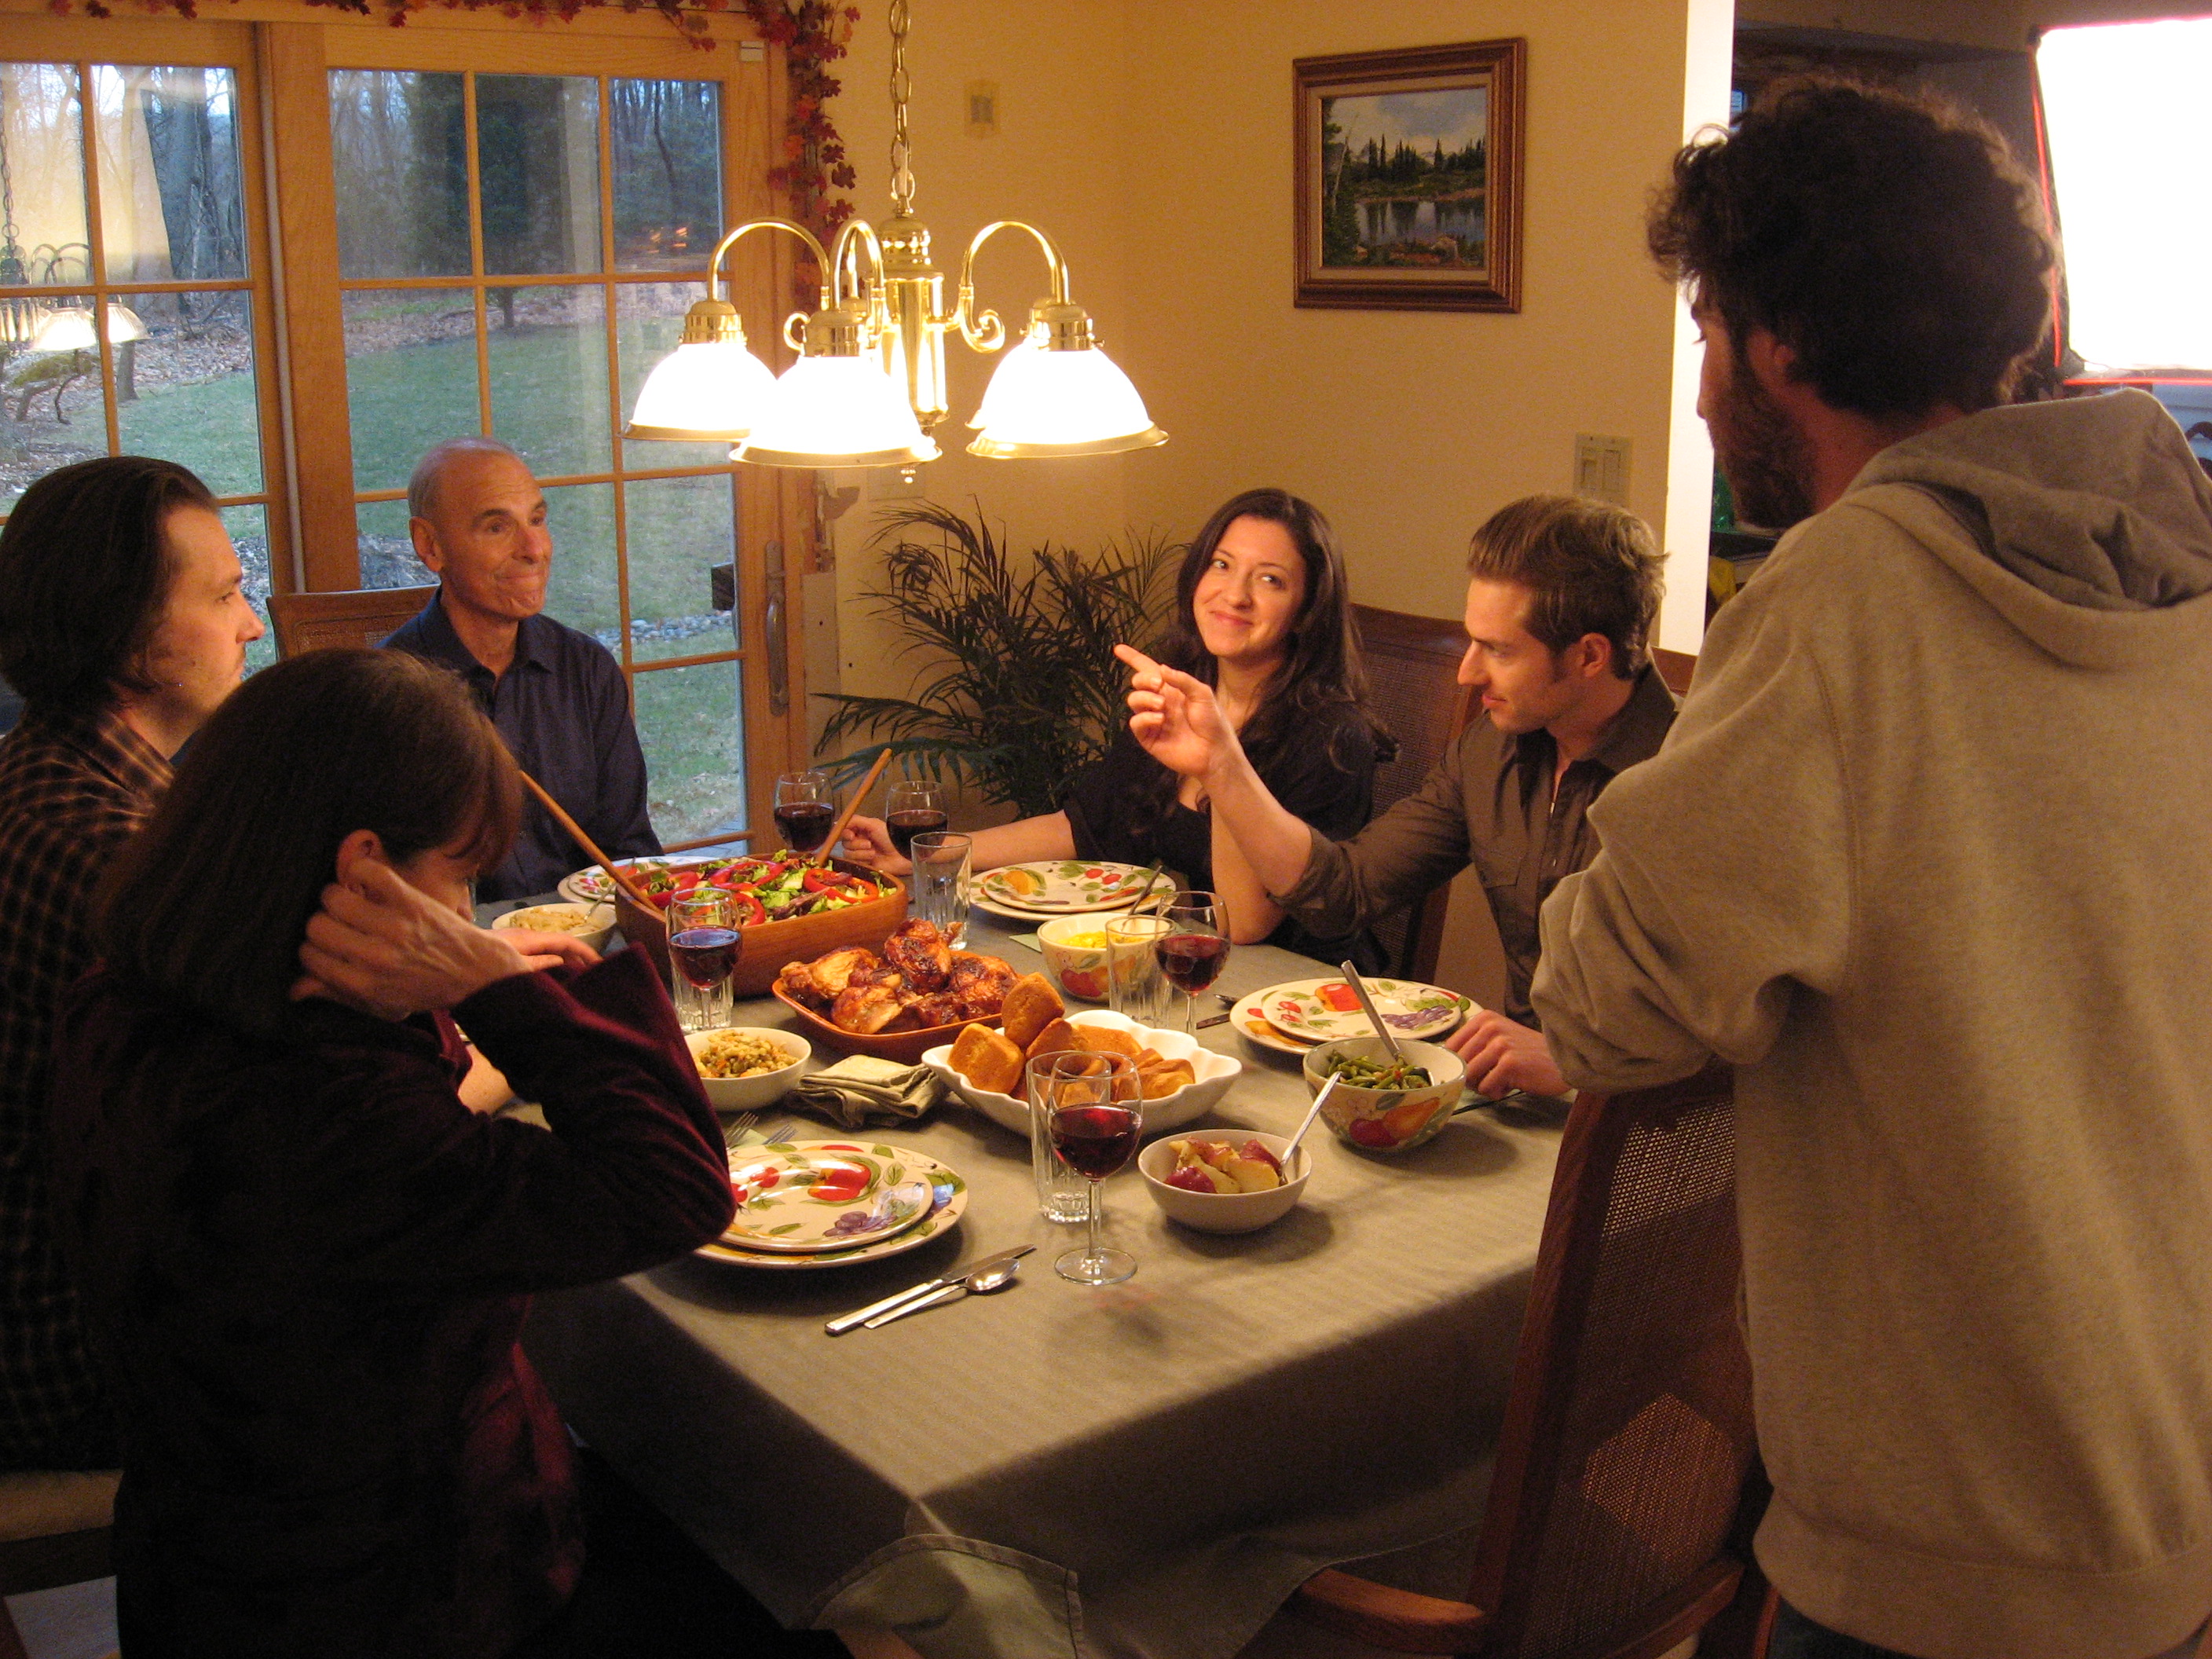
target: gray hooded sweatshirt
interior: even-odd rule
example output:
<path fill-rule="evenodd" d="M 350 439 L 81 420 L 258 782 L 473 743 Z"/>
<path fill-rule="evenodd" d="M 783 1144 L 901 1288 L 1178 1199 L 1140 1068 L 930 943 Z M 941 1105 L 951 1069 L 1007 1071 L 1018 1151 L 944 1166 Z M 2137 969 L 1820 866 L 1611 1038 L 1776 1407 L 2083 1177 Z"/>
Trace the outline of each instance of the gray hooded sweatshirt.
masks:
<path fill-rule="evenodd" d="M 1785 1597 L 1823 1625 L 1929 1659 L 2141 1659 L 2179 1643 L 2212 1610 L 2212 491 L 2173 422 L 2146 395 L 2128 393 L 1976 414 L 1888 449 L 1831 508 L 1797 527 L 1711 629 L 1691 692 L 1662 753 L 1619 777 L 1590 813 L 1605 850 L 1548 902 L 1534 1001 L 1570 1081 L 1618 1089 L 1685 1075 L 1713 1054 L 1737 1066 L 1739 1199 L 1759 1435 L 1777 1492 L 1757 1548 Z"/>

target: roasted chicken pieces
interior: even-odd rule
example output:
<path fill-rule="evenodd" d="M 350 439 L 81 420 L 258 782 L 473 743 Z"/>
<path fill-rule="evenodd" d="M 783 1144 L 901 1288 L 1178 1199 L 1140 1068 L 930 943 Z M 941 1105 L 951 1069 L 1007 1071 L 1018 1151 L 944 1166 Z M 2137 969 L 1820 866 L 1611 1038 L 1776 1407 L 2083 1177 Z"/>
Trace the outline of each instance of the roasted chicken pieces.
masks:
<path fill-rule="evenodd" d="M 822 1014 L 839 1030 L 866 1035 L 892 1034 L 997 1016 L 1017 974 L 1002 958 L 951 950 L 934 924 L 915 918 L 906 922 L 885 941 L 881 955 L 861 947 L 842 947 L 812 961 L 787 963 L 775 986 L 788 999 Z"/>

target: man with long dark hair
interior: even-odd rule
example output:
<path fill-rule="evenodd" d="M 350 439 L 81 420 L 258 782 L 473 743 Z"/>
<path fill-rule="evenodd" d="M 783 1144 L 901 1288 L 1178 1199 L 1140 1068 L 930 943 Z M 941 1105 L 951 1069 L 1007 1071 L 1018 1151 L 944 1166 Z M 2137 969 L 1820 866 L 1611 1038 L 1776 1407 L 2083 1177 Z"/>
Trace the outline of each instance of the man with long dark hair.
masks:
<path fill-rule="evenodd" d="M 0 668 L 26 701 L 24 717 L 0 744 L 0 1468 L 107 1467 L 114 1462 L 113 1425 L 82 1339 L 76 1294 L 55 1243 L 46 1150 L 46 1112 L 53 1028 L 66 988 L 92 966 L 91 896 L 109 862 L 169 785 L 171 757 L 240 681 L 246 646 L 265 630 L 241 592 L 240 564 L 204 484 L 179 465 L 137 456 L 91 460 L 48 473 L 27 489 L 0 534 Z"/>
<path fill-rule="evenodd" d="M 1673 699 L 1648 659 L 1648 641 L 1660 597 L 1660 561 L 1645 526 L 1625 511 L 1601 502 L 1540 495 L 1509 504 L 1474 534 L 1465 619 L 1470 640 L 1457 678 L 1478 696 L 1481 712 L 1420 787 L 1349 840 L 1335 840 L 1289 812 L 1255 769 L 1212 690 L 1195 678 L 1124 647 L 1120 653 L 1133 670 L 1131 732 L 1160 763 L 1202 785 L 1218 822 L 1268 892 L 1296 921 L 1320 937 L 1354 933 L 1401 906 L 1417 902 L 1470 866 L 1479 871 L 1505 952 L 1509 979 L 1504 1011 L 1480 1010 L 1449 1038 L 1478 1089 L 1497 1097 L 1518 1090 L 1553 1096 L 1565 1090 L 1527 1000 L 1537 955 L 1537 909 L 1562 876 L 1587 864 L 1597 848 L 1586 810 L 1619 772 L 1656 751 L 1674 717 Z"/>
<path fill-rule="evenodd" d="M 1757 1551 L 1784 1599 L 1774 1659 L 2131 1659 L 2187 1651 L 2212 1600 L 2212 1021 L 2205 1016 L 2204 942 L 2212 936 L 2212 492 L 2170 416 L 2142 393 L 2008 404 L 2018 367 L 2047 328 L 2052 255 L 2036 193 L 1987 128 L 1946 107 L 1844 82 L 1790 84 L 1680 155 L 1650 228 L 1654 253 L 1687 291 L 1707 344 L 1700 406 L 1743 513 L 1789 532 L 1754 580 L 1717 616 L 1669 745 L 1598 805 L 1604 852 L 1546 906 L 1535 1002 L 1569 1080 L 1612 1089 L 1684 1076 L 1715 1055 L 1735 1066 L 1738 1201 L 1760 1444 L 1776 1488 Z"/>

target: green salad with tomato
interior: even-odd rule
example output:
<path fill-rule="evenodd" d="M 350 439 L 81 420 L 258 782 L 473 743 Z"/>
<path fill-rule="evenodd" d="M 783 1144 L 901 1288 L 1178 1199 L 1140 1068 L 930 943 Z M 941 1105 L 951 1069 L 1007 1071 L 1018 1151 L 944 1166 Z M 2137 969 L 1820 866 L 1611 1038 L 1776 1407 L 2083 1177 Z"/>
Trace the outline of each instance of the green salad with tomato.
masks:
<path fill-rule="evenodd" d="M 836 910 L 884 896 L 895 890 L 890 879 L 870 872 L 849 872 L 818 865 L 801 855 L 748 856 L 678 862 L 644 859 L 622 861 L 621 867 L 664 912 L 679 897 L 702 889 L 719 890 L 731 896 L 736 922 L 741 927 Z M 592 867 L 576 872 L 568 881 L 588 902 L 611 898 L 612 888 L 604 871 Z"/>

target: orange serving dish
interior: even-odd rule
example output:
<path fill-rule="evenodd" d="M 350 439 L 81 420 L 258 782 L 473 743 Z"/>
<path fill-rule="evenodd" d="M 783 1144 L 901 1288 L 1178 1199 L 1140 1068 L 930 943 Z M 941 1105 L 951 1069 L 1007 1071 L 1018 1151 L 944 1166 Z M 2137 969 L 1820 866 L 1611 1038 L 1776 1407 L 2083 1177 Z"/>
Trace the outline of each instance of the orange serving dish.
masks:
<path fill-rule="evenodd" d="M 811 961 L 832 950 L 855 945 L 876 951 L 907 917 L 908 890 L 895 878 L 885 877 L 894 890 L 878 898 L 825 913 L 748 925 L 739 929 L 740 953 L 732 978 L 734 997 L 756 997 L 769 992 L 785 964 L 793 961 Z M 615 896 L 618 926 L 631 947 L 647 951 L 667 982 L 671 974 L 665 913 L 641 908 L 618 888 Z M 830 867 L 850 873 L 874 875 L 878 873 L 843 860 L 831 860 Z"/>
<path fill-rule="evenodd" d="M 902 1064 L 919 1064 L 926 1050 L 952 1041 L 969 1024 L 998 1025 L 999 1019 L 968 1020 L 902 1032 L 870 1035 L 844 1030 L 784 994 L 780 988 L 772 988 L 773 995 L 798 1018 L 809 1041 Z"/>

